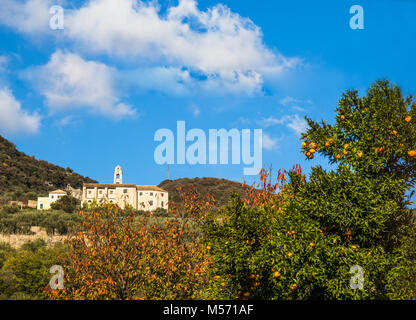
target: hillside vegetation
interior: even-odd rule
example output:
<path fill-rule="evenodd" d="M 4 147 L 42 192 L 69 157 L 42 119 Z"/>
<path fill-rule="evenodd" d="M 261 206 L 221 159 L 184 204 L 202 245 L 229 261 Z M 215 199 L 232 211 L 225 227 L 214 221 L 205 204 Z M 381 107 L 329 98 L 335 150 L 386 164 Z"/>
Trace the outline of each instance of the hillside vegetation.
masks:
<path fill-rule="evenodd" d="M 202 195 L 211 194 L 215 195 L 215 207 L 220 208 L 224 207 L 228 204 L 228 200 L 232 193 L 236 193 L 243 197 L 246 193 L 245 188 L 242 183 L 225 179 L 203 177 L 205 178 L 192 178 L 194 179 L 185 178 L 173 180 L 165 180 L 157 186 L 169 192 L 169 202 L 179 203 L 181 202 L 180 195 L 182 194 L 182 190 L 192 186 L 194 186 L 197 192 Z"/>
<path fill-rule="evenodd" d="M 42 160 L 36 160 L 33 156 L 29 156 L 24 153 L 17 150 L 15 145 L 4 138 L 0 135 L 0 193 L 15 191 L 26 193 L 29 192 L 40 194 L 55 189 L 64 188 L 69 184 L 75 188 L 80 188 L 84 182 L 96 182 L 95 180 L 85 177 L 73 172 L 69 167 L 65 169 L 61 167 Z"/>

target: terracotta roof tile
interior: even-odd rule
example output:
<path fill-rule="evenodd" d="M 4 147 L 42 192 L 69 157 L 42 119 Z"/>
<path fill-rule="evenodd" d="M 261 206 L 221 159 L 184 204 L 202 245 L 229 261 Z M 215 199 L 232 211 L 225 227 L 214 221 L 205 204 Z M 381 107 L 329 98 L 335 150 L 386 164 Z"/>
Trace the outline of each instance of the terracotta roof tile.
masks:
<path fill-rule="evenodd" d="M 67 194 L 67 192 L 63 190 L 59 189 L 49 192 L 51 194 Z"/>
<path fill-rule="evenodd" d="M 100 188 L 106 188 L 104 187 L 111 188 L 117 188 L 115 187 L 124 188 L 122 187 L 129 188 L 135 188 L 138 190 L 148 191 L 146 190 L 152 191 L 167 192 L 167 191 L 154 185 L 144 185 L 124 184 L 112 184 L 92 183 L 84 183 L 84 187 L 89 188 L 95 187 Z"/>

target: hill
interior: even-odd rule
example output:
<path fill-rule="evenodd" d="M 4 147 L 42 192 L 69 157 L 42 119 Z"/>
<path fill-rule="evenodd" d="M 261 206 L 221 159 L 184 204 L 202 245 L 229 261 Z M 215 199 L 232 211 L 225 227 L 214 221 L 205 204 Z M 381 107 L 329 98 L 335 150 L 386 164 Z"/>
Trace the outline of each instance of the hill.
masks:
<path fill-rule="evenodd" d="M 228 204 L 228 200 L 233 191 L 241 196 L 245 196 L 245 188 L 241 183 L 224 179 L 204 177 L 205 178 L 195 178 L 191 179 L 187 178 L 183 178 L 174 180 L 165 180 L 158 185 L 161 188 L 169 192 L 169 201 L 171 202 L 180 203 L 180 192 L 176 189 L 179 187 L 185 187 L 194 186 L 199 194 L 206 194 L 210 193 L 215 195 L 216 203 L 216 207 L 219 208 L 226 206 Z"/>
<path fill-rule="evenodd" d="M 69 184 L 74 188 L 78 188 L 82 187 L 83 182 L 96 182 L 96 181 L 73 172 L 69 167 L 65 169 L 61 167 L 42 160 L 36 160 L 33 156 L 29 156 L 22 152 L 18 151 L 13 143 L 0 136 L 0 193 L 11 192 L 31 193 L 38 194 L 45 193 L 53 189 L 64 188 Z"/>

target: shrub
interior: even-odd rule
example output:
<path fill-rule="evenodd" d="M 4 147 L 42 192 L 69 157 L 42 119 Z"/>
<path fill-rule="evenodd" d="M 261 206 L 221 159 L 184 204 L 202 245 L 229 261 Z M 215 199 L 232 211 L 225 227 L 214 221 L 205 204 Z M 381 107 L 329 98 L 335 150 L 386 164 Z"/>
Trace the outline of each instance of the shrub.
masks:
<path fill-rule="evenodd" d="M 47 233 L 51 235 L 56 233 L 65 234 L 68 232 L 68 225 L 71 223 L 78 223 L 80 220 L 79 216 L 75 213 L 65 213 L 61 211 L 46 211 L 24 210 L 15 214 L 10 214 L 0 213 L 0 232 L 7 234 L 31 234 L 30 230 L 32 226 L 38 226 L 46 229 Z"/>
<path fill-rule="evenodd" d="M 41 298 L 40 289 L 46 286 L 49 282 L 51 275 L 49 272 L 50 267 L 58 263 L 58 256 L 66 249 L 61 245 L 57 245 L 49 249 L 43 240 L 40 239 L 32 242 L 27 242 L 18 249 L 11 249 L 10 247 L 3 245 L 0 246 L 0 258 L 2 255 L 5 257 L 4 261 L 0 266 L 0 297 L 3 299 L 37 299 Z"/>
<path fill-rule="evenodd" d="M 134 211 L 128 208 L 124 209 L 112 204 L 108 204 L 103 207 L 91 209 L 87 212 L 79 211 L 82 221 L 79 225 L 75 225 L 71 232 L 73 236 L 68 241 L 69 251 L 61 260 L 65 270 L 65 288 L 61 290 L 52 290 L 48 287 L 44 288 L 47 298 L 58 299 L 191 299 L 198 297 L 207 280 L 204 274 L 209 262 L 203 249 L 201 240 L 193 232 L 187 219 L 176 219 L 176 212 L 171 212 L 172 219 L 166 219 L 163 226 L 149 222 L 150 214 L 137 216 Z M 200 211 L 207 205 L 193 202 L 192 207 L 188 207 L 187 216 Z"/>
<path fill-rule="evenodd" d="M 7 205 L 2 208 L 2 211 L 7 214 L 11 214 L 19 212 L 20 209 L 19 206 L 15 205 Z"/>
<path fill-rule="evenodd" d="M 62 210 L 68 213 L 72 213 L 76 211 L 76 210 L 79 206 L 80 202 L 79 200 L 71 196 L 65 195 L 67 196 L 63 196 L 59 199 L 51 204 L 51 208 L 55 210 Z"/>
<path fill-rule="evenodd" d="M 162 208 L 157 208 L 157 209 L 153 211 L 153 215 L 159 217 L 165 217 L 169 216 L 169 212 L 166 209 Z"/>
<path fill-rule="evenodd" d="M 403 98 L 399 89 L 385 81 L 379 81 L 371 86 L 366 96 L 360 98 L 356 91 L 347 91 L 340 100 L 335 125 L 330 125 L 324 122 L 319 124 L 307 119 L 310 128 L 302 136 L 302 149 L 308 159 L 313 159 L 316 153 L 328 157 L 331 163 L 338 165 L 336 169 L 328 172 L 319 167 L 313 167 L 308 182 L 297 167 L 287 173 L 278 173 L 278 182 L 272 183 L 268 172 L 261 171 L 262 192 L 255 194 L 253 188 L 245 200 L 234 196 L 221 218 L 211 217 L 205 221 L 204 226 L 213 265 L 211 274 L 214 279 L 208 297 L 226 299 L 240 298 L 275 299 L 364 299 L 415 298 L 414 285 L 416 279 L 414 243 L 416 239 L 415 228 L 410 219 L 407 193 L 415 182 L 416 164 L 414 148 L 416 144 L 416 106 L 411 97 Z M 364 271 L 363 290 L 355 290 L 349 285 L 352 278 L 350 271 L 353 265 L 360 265 Z"/>

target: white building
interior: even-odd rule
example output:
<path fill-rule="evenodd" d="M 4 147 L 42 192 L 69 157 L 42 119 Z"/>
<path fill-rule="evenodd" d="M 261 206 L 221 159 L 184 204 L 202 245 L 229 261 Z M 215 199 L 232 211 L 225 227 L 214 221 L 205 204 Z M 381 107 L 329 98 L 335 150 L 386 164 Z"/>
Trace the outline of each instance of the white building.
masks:
<path fill-rule="evenodd" d="M 40 210 L 46 210 L 51 209 L 51 204 L 63 196 L 67 195 L 67 192 L 60 189 L 58 189 L 51 192 L 50 192 L 48 197 L 38 197 L 37 204 L 37 209 Z"/>
<path fill-rule="evenodd" d="M 126 203 L 130 205 L 135 209 L 139 210 L 152 211 L 158 208 L 168 209 L 168 192 L 156 186 L 150 186 L 130 184 L 122 184 L 122 170 L 120 166 L 116 166 L 114 173 L 114 179 L 112 184 L 92 183 L 84 183 L 82 193 L 82 202 L 92 203 L 95 198 L 97 202 L 103 201 L 117 204 L 123 209 Z"/>

